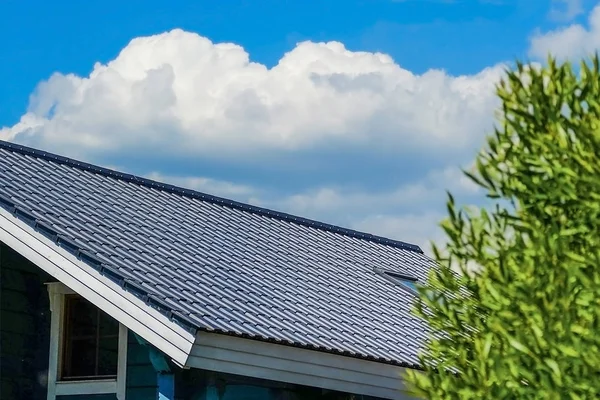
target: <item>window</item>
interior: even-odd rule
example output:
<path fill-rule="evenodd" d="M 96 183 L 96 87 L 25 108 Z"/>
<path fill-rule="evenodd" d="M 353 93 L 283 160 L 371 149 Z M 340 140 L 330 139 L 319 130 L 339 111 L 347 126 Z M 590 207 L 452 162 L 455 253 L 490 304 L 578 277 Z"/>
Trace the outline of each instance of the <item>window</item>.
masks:
<path fill-rule="evenodd" d="M 125 389 L 127 350 L 127 329 L 117 321 L 82 297 L 76 294 L 63 284 L 57 282 L 48 284 L 51 312 L 51 326 L 48 383 L 48 400 L 65 395 L 116 394 L 117 400 L 125 400 Z"/>
<path fill-rule="evenodd" d="M 417 289 L 416 285 L 418 281 L 415 277 L 408 276 L 395 272 L 378 268 L 375 268 L 375 272 L 379 274 L 398 285 L 403 287 L 415 294 L 417 293 Z"/>
<path fill-rule="evenodd" d="M 417 292 L 416 283 L 416 281 L 410 280 L 405 278 L 401 278 L 396 276 L 391 275 L 394 280 L 398 283 L 408 288 L 413 292 Z"/>
<path fill-rule="evenodd" d="M 115 379 L 117 375 L 118 357 L 119 323 L 84 299 L 77 295 L 65 295 L 64 330 L 62 380 L 101 379 Z"/>

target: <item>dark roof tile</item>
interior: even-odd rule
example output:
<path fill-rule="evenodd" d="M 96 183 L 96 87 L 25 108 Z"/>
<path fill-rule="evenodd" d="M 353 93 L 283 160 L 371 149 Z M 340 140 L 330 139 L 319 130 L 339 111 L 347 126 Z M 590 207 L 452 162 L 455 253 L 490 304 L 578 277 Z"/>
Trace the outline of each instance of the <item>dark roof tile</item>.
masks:
<path fill-rule="evenodd" d="M 0 206 L 23 213 L 23 218 L 36 220 L 53 235 L 62 234 L 63 246 L 86 249 L 90 264 L 102 263 L 103 270 L 112 280 L 125 280 L 125 289 L 148 299 L 149 304 L 193 328 L 300 346 L 402 365 L 416 366 L 416 355 L 426 330 L 425 325 L 410 314 L 413 295 L 374 272 L 374 268 L 382 268 L 424 280 L 433 262 L 416 246 L 248 205 L 109 170 L 36 150 L 0 141 Z"/>

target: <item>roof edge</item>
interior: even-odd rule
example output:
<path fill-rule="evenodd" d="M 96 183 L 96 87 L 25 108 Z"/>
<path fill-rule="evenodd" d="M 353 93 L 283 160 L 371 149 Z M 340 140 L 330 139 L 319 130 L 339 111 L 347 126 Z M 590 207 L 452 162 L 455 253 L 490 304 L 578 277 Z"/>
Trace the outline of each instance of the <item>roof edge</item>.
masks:
<path fill-rule="evenodd" d="M 130 174 L 120 172 L 88 163 L 25 146 L 0 140 L 0 148 L 14 152 L 58 163 L 105 176 L 178 195 L 232 208 L 305 226 L 376 243 L 412 251 L 423 254 L 423 250 L 417 245 L 337 226 L 289 214 L 239 202 L 189 189 L 179 187 Z"/>
<path fill-rule="evenodd" d="M 217 329 L 199 328 L 197 334 L 201 332 L 210 333 L 226 336 L 256 341 L 266 343 L 270 343 L 284 346 L 325 353 L 341 356 L 388 365 L 421 371 L 425 371 L 425 369 L 422 365 L 408 362 L 405 362 L 373 356 L 368 356 L 363 354 L 351 352 L 346 350 L 342 350 L 315 345 L 296 342 L 252 335 Z"/>
<path fill-rule="evenodd" d="M 120 282 L 113 276 L 100 268 L 77 249 L 77 257 L 72 248 L 50 240 L 42 229 L 36 229 L 31 220 L 27 221 L 25 215 L 20 215 L 17 209 L 12 212 L 0 204 L 0 241 L 41 269 L 80 295 L 130 329 L 143 337 L 161 351 L 180 364 L 185 364 L 195 341 L 197 330 L 183 325 L 146 297 L 142 299 Z"/>

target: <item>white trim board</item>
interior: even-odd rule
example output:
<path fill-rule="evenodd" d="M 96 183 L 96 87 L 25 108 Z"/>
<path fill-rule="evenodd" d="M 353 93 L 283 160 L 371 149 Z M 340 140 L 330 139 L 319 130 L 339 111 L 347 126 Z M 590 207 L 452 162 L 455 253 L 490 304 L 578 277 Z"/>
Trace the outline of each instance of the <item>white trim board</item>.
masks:
<path fill-rule="evenodd" d="M 55 244 L 4 209 L 0 208 L 0 240 L 15 251 L 114 318 L 126 327 L 134 332 L 181 365 L 185 365 L 195 339 L 194 335 L 170 320 L 158 311 L 147 305 L 133 294 L 124 290 L 120 286 Z"/>
<path fill-rule="evenodd" d="M 402 376 L 404 369 L 396 366 L 300 348 L 212 333 L 199 332 L 187 364 L 190 367 L 296 384 L 396 400 L 413 399 L 406 394 Z"/>

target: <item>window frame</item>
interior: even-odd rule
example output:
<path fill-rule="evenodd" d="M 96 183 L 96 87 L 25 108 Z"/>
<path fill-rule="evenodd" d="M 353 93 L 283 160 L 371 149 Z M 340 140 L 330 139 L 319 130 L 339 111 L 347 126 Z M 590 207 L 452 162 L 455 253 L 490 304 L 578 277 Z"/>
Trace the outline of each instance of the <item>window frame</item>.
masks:
<path fill-rule="evenodd" d="M 102 314 L 107 315 L 101 310 L 90 303 L 81 296 L 73 294 L 64 294 L 65 310 L 63 317 L 64 330 L 63 339 L 64 350 L 62 353 L 63 358 L 59 375 L 61 381 L 101 380 L 116 379 L 118 365 L 114 365 L 115 368 L 114 373 L 102 375 L 100 374 L 94 374 L 86 376 L 68 375 L 69 370 L 74 368 L 70 365 L 73 360 L 72 354 L 74 342 L 83 339 L 82 337 L 73 336 L 70 330 L 74 325 L 70 319 L 70 314 L 74 311 L 70 308 L 79 301 L 87 302 L 93 307 L 94 317 L 97 325 L 93 337 L 95 349 L 94 369 L 98 371 L 100 364 L 99 353 L 100 343 L 102 339 L 116 339 L 118 346 L 119 332 L 119 323 L 111 317 L 107 316 L 113 321 L 109 321 L 116 329 L 115 333 L 108 335 L 101 335 L 101 326 Z M 116 360 L 118 361 L 118 347 L 117 348 L 117 356 Z"/>
<path fill-rule="evenodd" d="M 64 357 L 65 337 L 65 297 L 78 294 L 60 282 L 46 283 L 50 299 L 51 323 L 48 380 L 48 393 L 47 400 L 55 400 L 57 396 L 70 395 L 105 394 L 116 394 L 117 400 L 125 400 L 127 351 L 127 342 L 128 332 L 125 326 L 119 323 L 119 329 L 117 369 L 117 374 L 115 378 L 82 379 L 78 380 L 61 380 Z"/>
<path fill-rule="evenodd" d="M 375 272 L 394 284 L 399 287 L 413 295 L 418 295 L 418 291 L 416 285 L 419 283 L 418 278 L 400 273 L 395 271 L 375 267 L 374 270 Z"/>

